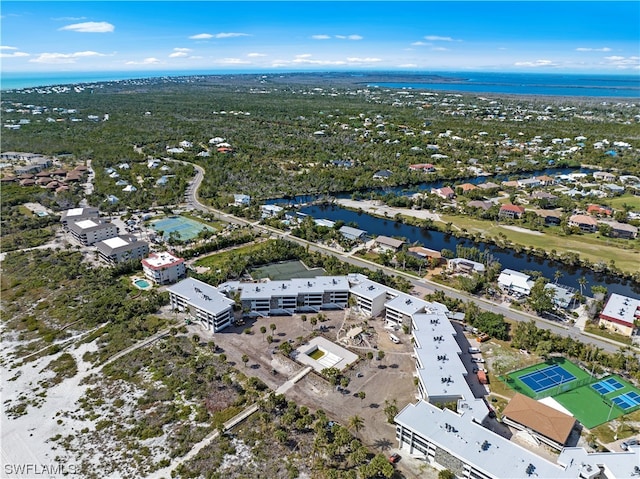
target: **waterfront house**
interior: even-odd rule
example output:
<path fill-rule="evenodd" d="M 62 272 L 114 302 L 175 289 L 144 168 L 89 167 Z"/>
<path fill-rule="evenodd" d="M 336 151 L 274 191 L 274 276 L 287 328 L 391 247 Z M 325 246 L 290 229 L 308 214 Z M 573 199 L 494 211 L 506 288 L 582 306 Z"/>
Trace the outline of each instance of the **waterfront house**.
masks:
<path fill-rule="evenodd" d="M 413 164 L 408 167 L 412 171 L 421 171 L 425 173 L 428 173 L 435 172 L 435 168 L 433 164 L 427 163 L 429 164 Z"/>
<path fill-rule="evenodd" d="M 500 207 L 499 213 L 499 217 L 502 218 L 517 219 L 521 218 L 525 211 L 524 207 L 518 205 L 510 204 L 505 204 Z"/>
<path fill-rule="evenodd" d="M 484 274 L 486 269 L 484 264 L 477 262 L 464 258 L 455 258 L 448 260 L 447 267 L 450 271 L 454 273 L 471 274 L 475 273 L 480 274 Z"/>
<path fill-rule="evenodd" d="M 568 226 L 573 227 L 578 227 L 582 232 L 592 233 L 597 230 L 597 221 L 592 217 L 587 215 L 581 214 L 571 215 L 568 222 Z"/>
<path fill-rule="evenodd" d="M 406 241 L 402 240 L 389 237 L 382 235 L 375 238 L 375 243 L 378 248 L 385 252 L 389 251 L 392 252 L 396 252 L 402 248 L 402 246 Z"/>
<path fill-rule="evenodd" d="M 610 237 L 626 239 L 634 239 L 637 237 L 638 229 L 637 227 L 626 223 L 622 223 L 617 221 L 606 221 L 602 220 L 604 221 L 599 221 L 599 225 L 600 224 L 608 225 L 611 229 Z"/>
<path fill-rule="evenodd" d="M 373 179 L 381 180 L 385 180 L 391 177 L 392 176 L 392 172 L 388 170 L 379 170 L 373 175 Z"/>
<path fill-rule="evenodd" d="M 510 294 L 529 295 L 534 284 L 529 275 L 509 269 L 505 269 L 500 274 L 497 281 L 500 288 Z"/>
<path fill-rule="evenodd" d="M 454 190 L 450 187 L 446 186 L 446 187 L 439 188 L 435 188 L 431 190 L 431 193 L 436 195 L 441 198 L 446 200 L 450 200 L 454 198 L 455 194 Z"/>
<path fill-rule="evenodd" d="M 339 231 L 342 235 L 344 237 L 349 240 L 354 241 L 364 241 L 367 235 L 366 231 L 351 227 L 345 225 L 340 228 Z"/>

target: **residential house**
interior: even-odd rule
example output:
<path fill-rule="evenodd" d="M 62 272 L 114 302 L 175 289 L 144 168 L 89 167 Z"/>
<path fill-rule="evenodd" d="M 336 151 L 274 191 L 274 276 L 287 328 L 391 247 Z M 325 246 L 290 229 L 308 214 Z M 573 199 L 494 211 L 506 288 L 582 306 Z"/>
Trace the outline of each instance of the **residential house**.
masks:
<path fill-rule="evenodd" d="M 601 189 L 604 191 L 608 194 L 612 196 L 619 195 L 623 194 L 625 191 L 625 187 L 612 183 L 602 184 Z"/>
<path fill-rule="evenodd" d="M 561 211 L 555 210 L 535 210 L 535 213 L 540 217 L 544 219 L 545 225 L 549 226 L 552 225 L 560 225 L 563 214 Z"/>
<path fill-rule="evenodd" d="M 435 168 L 433 164 L 427 163 L 429 164 L 413 164 L 408 167 L 412 171 L 421 171 L 425 173 L 430 173 L 435 172 Z"/>
<path fill-rule="evenodd" d="M 438 264 L 442 262 L 443 260 L 441 252 L 419 246 L 408 248 L 407 252 L 411 255 L 420 259 L 427 260 L 432 260 Z"/>
<path fill-rule="evenodd" d="M 609 172 L 599 171 L 598 172 L 594 172 L 593 175 L 594 179 L 598 181 L 609 181 L 607 182 L 615 181 L 616 176 L 615 174 Z"/>
<path fill-rule="evenodd" d="M 435 188 L 431 190 L 431 193 L 436 195 L 441 198 L 446 200 L 450 200 L 454 198 L 455 196 L 455 191 L 450 187 L 446 186 L 446 187 L 439 188 Z"/>
<path fill-rule="evenodd" d="M 550 186 L 555 184 L 555 180 L 554 178 L 547 175 L 542 175 L 535 178 L 539 181 L 539 182 L 541 186 Z"/>
<path fill-rule="evenodd" d="M 587 215 L 581 214 L 571 215 L 568 222 L 568 226 L 573 227 L 578 227 L 582 232 L 592 233 L 596 231 L 598 226 L 597 221 L 592 217 Z"/>
<path fill-rule="evenodd" d="M 558 198 L 557 196 L 545 191 L 537 191 L 530 195 L 529 200 L 537 204 L 543 208 L 555 207 L 557 203 Z"/>
<path fill-rule="evenodd" d="M 610 216 L 614 213 L 613 212 L 612 208 L 605 206 L 598 205 L 594 204 L 592 204 L 587 207 L 587 213 L 591 215 L 602 216 Z"/>
<path fill-rule="evenodd" d="M 530 276 L 520 272 L 508 269 L 504 269 L 500 274 L 497 281 L 500 288 L 510 294 L 529 295 L 534 284 L 534 281 L 530 280 Z"/>
<path fill-rule="evenodd" d="M 605 224 L 611 227 L 611 231 L 610 236 L 612 237 L 626 239 L 636 239 L 638 232 L 638 228 L 632 225 L 626 223 L 622 223 L 617 221 L 599 221 L 599 224 Z"/>
<path fill-rule="evenodd" d="M 457 184 L 456 189 L 460 189 L 462 192 L 464 194 L 477 189 L 477 186 L 473 184 L 469 183 L 463 183 L 465 184 L 458 185 Z"/>
<path fill-rule="evenodd" d="M 283 210 L 282 206 L 267 204 L 265 205 L 261 205 L 262 217 L 263 218 L 274 217 L 279 215 Z"/>
<path fill-rule="evenodd" d="M 392 172 L 388 170 L 379 170 L 373 175 L 373 179 L 381 180 L 385 180 L 391 177 L 392 176 Z"/>
<path fill-rule="evenodd" d="M 148 243 L 142 241 L 131 235 L 123 235 L 114 237 L 101 241 L 95 243 L 100 258 L 104 261 L 110 264 L 115 264 L 132 260 L 140 260 L 150 253 Z"/>
<path fill-rule="evenodd" d="M 489 201 L 476 200 L 472 200 L 467 203 L 467 207 L 481 209 L 485 211 L 486 211 L 494 205 L 495 204 Z"/>
<path fill-rule="evenodd" d="M 535 188 L 540 186 L 541 184 L 540 180 L 536 178 L 527 178 L 523 179 L 517 180 L 517 186 L 521 188 Z"/>
<path fill-rule="evenodd" d="M 144 273 L 146 278 L 160 285 L 173 283 L 186 275 L 186 269 L 184 259 L 176 256 L 169 252 L 161 252 L 157 253 L 153 253 L 141 261 Z"/>
<path fill-rule="evenodd" d="M 499 213 L 499 217 L 502 218 L 517 219 L 521 218 L 525 211 L 524 207 L 518 205 L 510 204 L 505 204 L 500 207 Z"/>
<path fill-rule="evenodd" d="M 500 185 L 497 184 L 492 182 L 487 182 L 483 183 L 480 183 L 476 186 L 480 189 L 485 190 L 495 190 L 500 188 Z"/>
<path fill-rule="evenodd" d="M 404 240 L 397 239 L 389 237 L 382 235 L 375 238 L 375 243 L 378 248 L 386 252 L 389 251 L 394 253 L 401 249 L 405 242 Z"/>
<path fill-rule="evenodd" d="M 247 206 L 250 204 L 251 198 L 249 195 L 241 194 L 234 194 L 234 203 L 232 203 L 236 206 Z"/>
<path fill-rule="evenodd" d="M 612 293 L 599 316 L 599 324 L 613 331 L 627 336 L 631 336 L 637 333 L 640 319 L 640 299 L 628 297 L 614 293 Z"/>
<path fill-rule="evenodd" d="M 447 266 L 450 271 L 454 273 L 471 274 L 475 273 L 480 274 L 484 274 L 486 269 L 484 264 L 477 262 L 464 258 L 454 258 L 447 261 Z"/>
<path fill-rule="evenodd" d="M 344 225 L 339 230 L 343 237 L 349 240 L 354 241 L 364 241 L 367 236 L 367 232 L 363 230 Z"/>

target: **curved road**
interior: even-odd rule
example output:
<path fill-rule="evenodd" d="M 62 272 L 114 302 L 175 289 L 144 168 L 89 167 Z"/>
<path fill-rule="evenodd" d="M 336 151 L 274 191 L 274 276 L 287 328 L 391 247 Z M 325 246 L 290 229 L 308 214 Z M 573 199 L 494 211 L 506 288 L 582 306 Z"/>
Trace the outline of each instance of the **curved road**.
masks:
<path fill-rule="evenodd" d="M 539 328 L 543 328 L 560 335 L 567 336 L 585 343 L 594 345 L 608 352 L 613 353 L 628 345 L 585 333 L 576 327 L 571 327 L 541 318 L 524 312 L 516 311 L 485 299 L 476 297 L 449 287 L 420 278 L 365 260 L 353 257 L 334 249 L 309 242 L 274 228 L 231 215 L 201 203 L 197 196 L 198 189 L 204 177 L 205 170 L 198 165 L 186 162 L 181 162 L 193 165 L 196 170 L 196 175 L 187 188 L 184 199 L 191 208 L 213 214 L 220 220 L 240 225 L 250 226 L 263 232 L 269 233 L 278 238 L 285 238 L 290 241 L 300 244 L 314 251 L 332 255 L 347 263 L 371 270 L 382 270 L 387 274 L 404 277 L 414 285 L 444 292 L 450 297 L 467 301 L 471 300 L 482 309 L 504 315 L 508 319 L 514 321 L 527 321 L 534 320 Z M 638 348 L 632 347 L 636 351 L 640 351 Z"/>

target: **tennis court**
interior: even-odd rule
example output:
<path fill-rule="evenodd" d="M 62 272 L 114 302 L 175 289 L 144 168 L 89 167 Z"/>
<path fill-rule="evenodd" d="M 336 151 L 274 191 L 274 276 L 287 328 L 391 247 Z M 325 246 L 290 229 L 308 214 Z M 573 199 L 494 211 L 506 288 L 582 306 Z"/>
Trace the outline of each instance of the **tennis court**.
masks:
<path fill-rule="evenodd" d="M 308 269 L 301 261 L 284 261 L 286 262 L 275 263 L 264 266 L 251 271 L 252 278 L 257 279 L 268 278 L 272 280 L 287 280 L 295 278 L 311 278 L 325 275 L 325 271 L 321 268 Z"/>
<path fill-rule="evenodd" d="M 624 393 L 615 397 L 611 398 L 614 403 L 621 408 L 626 411 L 640 405 L 640 395 L 631 390 L 630 392 Z"/>
<path fill-rule="evenodd" d="M 605 395 L 623 388 L 625 386 L 618 381 L 614 378 L 608 378 L 598 382 L 591 385 L 591 387 L 595 390 L 600 394 L 604 396 Z"/>
<path fill-rule="evenodd" d="M 558 357 L 510 373 L 500 377 L 512 389 L 537 400 L 545 397 L 562 393 L 593 382 L 592 377 L 585 371 L 566 359 Z"/>
<path fill-rule="evenodd" d="M 576 379 L 576 377 L 559 365 L 553 365 L 546 368 L 529 373 L 519 377 L 520 381 L 524 383 L 537 394 L 542 391 L 552 388 L 559 385 L 568 383 Z"/>
<path fill-rule="evenodd" d="M 151 224 L 151 228 L 158 232 L 163 232 L 163 240 L 168 240 L 173 232 L 177 237 L 178 240 L 185 241 L 191 240 L 197 237 L 201 230 L 217 231 L 215 229 L 197 221 L 181 216 L 171 216 L 155 221 Z"/>

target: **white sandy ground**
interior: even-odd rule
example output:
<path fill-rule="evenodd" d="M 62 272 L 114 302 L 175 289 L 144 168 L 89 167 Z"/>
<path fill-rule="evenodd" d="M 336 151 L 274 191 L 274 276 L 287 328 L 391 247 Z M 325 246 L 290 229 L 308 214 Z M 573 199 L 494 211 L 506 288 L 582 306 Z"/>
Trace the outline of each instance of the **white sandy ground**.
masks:
<path fill-rule="evenodd" d="M 500 225 L 501 228 L 503 228 L 518 232 L 525 233 L 533 235 L 541 236 L 545 234 L 542 232 L 528 229 L 512 225 Z"/>
<path fill-rule="evenodd" d="M 430 219 L 434 221 L 442 221 L 439 215 L 426 210 L 418 210 L 403 208 L 396 208 L 385 205 L 376 200 L 363 200 L 337 199 L 336 202 L 342 206 L 355 209 L 362 209 L 363 211 L 379 215 L 386 215 L 392 219 L 397 214 L 401 214 L 406 216 L 410 216 L 421 219 Z"/>
<path fill-rule="evenodd" d="M 7 406 L 11 407 L 23 401 L 19 397 L 36 398 L 34 389 L 38 389 L 38 382 L 53 375 L 50 371 L 42 371 L 51 361 L 59 357 L 62 352 L 44 357 L 17 367 L 10 368 L 12 364 L 8 359 L 7 349 L 4 342 L 0 351 L 4 360 L 0 367 L 1 381 L 0 393 L 3 404 L 3 410 L 0 422 L 1 430 L 0 443 L 2 466 L 0 476 L 4 478 L 53 477 L 62 477 L 62 471 L 70 473 L 67 477 L 80 477 L 74 473 L 74 468 L 80 466 L 74 460 L 59 450 L 49 439 L 59 434 L 66 435 L 76 433 L 83 427 L 87 426 L 87 422 L 64 418 L 62 425 L 58 423 L 58 413 L 69 412 L 77 409 L 77 402 L 89 386 L 80 384 L 82 380 L 90 374 L 89 370 L 90 364 L 83 361 L 82 357 L 85 352 L 95 350 L 95 344 L 83 344 L 78 349 L 70 348 L 65 351 L 74 356 L 78 367 L 78 372 L 73 378 L 69 378 L 46 390 L 46 396 L 39 407 L 30 405 L 26 414 L 14 419 L 7 414 Z M 38 472 L 33 469 L 18 472 L 17 467 L 50 467 L 60 473 L 43 476 L 42 469 Z"/>

